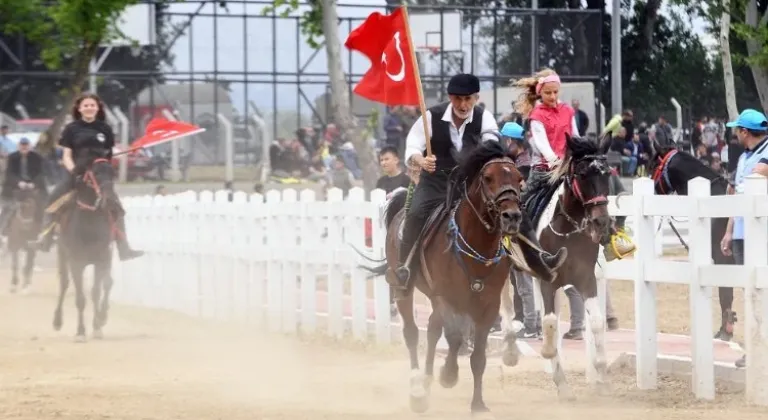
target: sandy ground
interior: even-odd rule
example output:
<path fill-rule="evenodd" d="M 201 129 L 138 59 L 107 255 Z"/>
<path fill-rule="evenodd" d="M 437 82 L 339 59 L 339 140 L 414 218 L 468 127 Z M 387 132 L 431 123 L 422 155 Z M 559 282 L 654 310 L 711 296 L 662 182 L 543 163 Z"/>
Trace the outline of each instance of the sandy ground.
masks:
<path fill-rule="evenodd" d="M 433 386 L 431 410 L 420 417 L 409 412 L 407 396 L 408 371 L 404 348 L 383 348 L 317 338 L 297 338 L 259 333 L 254 326 L 234 325 L 197 320 L 168 312 L 113 305 L 105 340 L 74 344 L 75 315 L 73 298 L 68 298 L 63 332 L 53 332 L 50 325 L 54 303 L 52 277 L 43 274 L 32 294 L 25 296 L 0 294 L 0 356 L 0 417 L 4 419 L 123 419 L 127 420 L 212 419 L 408 419 L 413 418 L 468 419 L 471 379 L 466 358 L 462 358 L 460 383 L 453 390 Z M 767 410 L 742 407 L 743 394 L 724 392 L 715 403 L 697 403 L 690 398 L 686 383 L 663 379 L 660 391 L 644 392 L 633 389 L 633 374 L 619 371 L 611 376 L 612 390 L 608 396 L 599 396 L 586 387 L 580 375 L 569 373 L 578 401 L 558 403 L 550 380 L 541 370 L 541 362 L 530 358 L 514 369 L 501 369 L 498 357 L 490 358 L 486 378 L 486 402 L 498 418 L 586 419 L 600 417 L 620 420 L 722 419 L 723 414 L 742 420 L 766 418 Z M 580 367 L 572 363 L 568 367 L 575 371 Z"/>

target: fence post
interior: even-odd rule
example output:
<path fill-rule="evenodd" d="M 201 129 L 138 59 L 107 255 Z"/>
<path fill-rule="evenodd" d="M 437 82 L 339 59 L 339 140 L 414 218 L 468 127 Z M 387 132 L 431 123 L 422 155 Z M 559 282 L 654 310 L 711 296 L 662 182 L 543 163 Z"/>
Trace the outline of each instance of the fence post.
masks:
<path fill-rule="evenodd" d="M 220 112 L 217 116 L 220 123 L 224 127 L 225 147 L 225 181 L 229 182 L 234 180 L 233 158 L 234 160 L 233 129 L 232 124 L 229 119 L 222 114 Z"/>
<path fill-rule="evenodd" d="M 648 178 L 638 178 L 633 183 L 633 194 L 635 198 L 634 218 L 636 225 L 635 237 L 637 241 L 637 250 L 634 258 L 636 271 L 635 285 L 636 361 L 636 377 L 638 389 L 655 389 L 657 385 L 657 342 L 655 284 L 645 280 L 645 268 L 647 264 L 652 264 L 655 256 L 655 235 L 654 216 L 644 216 L 644 197 L 654 196 L 654 188 L 653 181 Z"/>
<path fill-rule="evenodd" d="M 367 285 L 365 276 L 357 266 L 360 262 L 359 256 L 354 253 L 348 246 L 351 245 L 361 252 L 366 252 L 365 243 L 365 218 L 369 212 L 366 211 L 371 204 L 365 201 L 365 192 L 362 188 L 356 187 L 350 190 L 347 203 L 347 221 L 345 225 L 347 233 L 343 252 L 350 256 L 350 288 L 352 327 L 352 332 L 355 339 L 364 342 L 367 338 L 367 328 L 369 301 L 367 295 Z"/>
<path fill-rule="evenodd" d="M 390 286 L 383 277 L 378 277 L 374 279 L 374 297 L 375 313 L 376 335 L 376 342 L 380 344 L 389 344 L 391 341 L 391 320 L 392 318 L 390 310 Z M 380 189 L 376 189 L 371 192 L 370 200 L 371 204 L 372 236 L 372 258 L 376 260 L 381 260 L 386 257 L 385 248 L 387 228 L 384 224 L 382 216 L 382 207 L 386 201 L 386 194 L 384 190 Z"/>
<path fill-rule="evenodd" d="M 290 333 L 295 333 L 297 326 L 297 273 L 295 261 L 295 251 L 297 248 L 297 242 L 296 221 L 292 218 L 297 208 L 297 192 L 293 189 L 287 189 L 283 191 L 282 202 L 280 207 L 281 211 L 279 228 L 283 239 L 279 243 L 280 248 L 279 252 L 282 265 L 282 292 L 283 332 Z"/>
<path fill-rule="evenodd" d="M 715 395 L 714 378 L 714 360 L 711 330 L 712 308 L 712 292 L 711 287 L 705 287 L 700 284 L 700 273 L 702 268 L 712 264 L 711 252 L 711 219 L 699 216 L 699 198 L 710 196 L 711 182 L 701 177 L 696 177 L 688 182 L 688 195 L 690 202 L 689 227 L 689 256 L 690 266 L 689 293 L 691 334 L 692 386 L 694 395 L 700 399 L 714 399 Z"/>
<path fill-rule="evenodd" d="M 300 247 L 302 256 L 300 272 L 301 278 L 301 330 L 307 334 L 315 333 L 317 326 L 317 254 L 319 250 L 319 237 L 321 233 L 316 227 L 319 221 L 316 217 L 316 204 L 314 191 L 307 189 L 301 192 L 300 196 L 301 206 L 300 239 L 301 243 Z"/>
<path fill-rule="evenodd" d="M 267 227 L 267 249 L 268 253 L 267 268 L 267 295 L 268 323 L 270 331 L 279 331 L 281 324 L 281 267 L 281 263 L 280 258 L 282 254 L 281 250 L 282 244 L 279 242 L 282 237 L 280 230 L 276 223 L 276 217 L 279 213 L 280 209 L 280 191 L 272 190 L 267 193 L 266 199 L 267 213 L 265 222 Z"/>
<path fill-rule="evenodd" d="M 341 189 L 331 188 L 328 192 L 328 225 L 327 246 L 330 251 L 330 259 L 328 260 L 327 293 L 327 326 L 329 335 L 336 338 L 342 338 L 344 334 L 344 282 L 341 270 L 339 253 L 342 242 L 343 202 L 343 194 Z"/>
<path fill-rule="evenodd" d="M 745 240 L 744 238 L 745 265 L 751 268 L 751 275 L 745 287 L 745 334 L 747 361 L 746 370 L 746 398 L 748 403 L 764 406 L 768 405 L 768 353 L 768 326 L 765 322 L 768 318 L 768 297 L 765 289 L 757 289 L 758 267 L 768 266 L 768 218 L 751 215 L 744 218 Z M 760 175 L 749 175 L 745 181 L 745 194 L 752 196 L 755 200 L 750 208 L 752 212 L 765 207 L 765 198 L 768 188 L 767 179 Z M 762 204 L 757 200 L 762 198 Z"/>

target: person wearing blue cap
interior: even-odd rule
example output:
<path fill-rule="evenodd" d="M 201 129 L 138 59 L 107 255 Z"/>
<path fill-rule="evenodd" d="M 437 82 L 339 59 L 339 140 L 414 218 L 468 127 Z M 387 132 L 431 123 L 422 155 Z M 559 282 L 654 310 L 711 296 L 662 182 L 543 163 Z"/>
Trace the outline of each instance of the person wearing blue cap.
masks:
<path fill-rule="evenodd" d="M 515 163 L 518 169 L 523 175 L 526 180 L 530 174 L 531 162 L 525 138 L 525 128 L 516 122 L 506 122 L 500 132 L 504 142 L 510 151 L 511 154 L 515 156 Z"/>
<path fill-rule="evenodd" d="M 768 177 L 768 118 L 762 113 L 753 109 L 748 109 L 743 111 L 735 121 L 730 122 L 725 125 L 732 129 L 740 144 L 746 149 L 739 158 L 735 175 L 735 194 L 742 194 L 744 190 L 744 182 L 746 177 L 751 174 L 758 174 Z M 721 241 L 721 250 L 725 256 L 733 255 L 735 265 L 740 265 L 744 263 L 744 220 L 740 217 L 731 217 L 725 233 Z M 739 367 L 744 367 L 746 359 L 744 355 L 735 364 Z"/>

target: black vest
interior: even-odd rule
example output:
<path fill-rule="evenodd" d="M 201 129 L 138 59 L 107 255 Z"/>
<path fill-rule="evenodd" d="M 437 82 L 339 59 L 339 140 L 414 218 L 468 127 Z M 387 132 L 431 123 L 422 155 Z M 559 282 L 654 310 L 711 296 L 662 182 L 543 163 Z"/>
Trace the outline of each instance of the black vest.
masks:
<path fill-rule="evenodd" d="M 458 152 L 452 142 L 450 132 L 450 123 L 442 120 L 444 114 L 448 108 L 449 102 L 445 102 L 434 106 L 428 109 L 431 114 L 431 142 L 432 152 L 436 158 L 436 166 L 438 171 L 450 172 L 457 164 Z M 472 121 L 465 128 L 462 139 L 462 151 L 467 151 L 472 149 L 479 144 L 484 110 L 480 107 L 475 106 L 473 110 Z M 426 157 L 426 150 L 424 154 Z"/>

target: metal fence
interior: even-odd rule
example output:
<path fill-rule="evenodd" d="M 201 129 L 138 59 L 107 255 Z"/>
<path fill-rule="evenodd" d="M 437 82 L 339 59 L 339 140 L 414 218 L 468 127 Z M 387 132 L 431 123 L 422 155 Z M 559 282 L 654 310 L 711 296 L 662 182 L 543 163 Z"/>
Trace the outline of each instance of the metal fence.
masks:
<path fill-rule="evenodd" d="M 235 124 L 235 159 L 242 164 L 253 164 L 261 158 L 263 146 L 277 138 L 294 136 L 297 128 L 311 126 L 322 128 L 329 123 L 328 76 L 325 47 L 313 48 L 308 45 L 300 24 L 308 6 L 302 3 L 297 13 L 263 12 L 272 1 L 217 1 L 173 2 L 154 8 L 154 44 L 142 47 L 112 46 L 98 67 L 93 68 L 91 83 L 110 106 L 119 108 L 129 117 L 132 138 L 148 119 L 166 109 L 186 120 L 209 126 L 207 134 L 189 144 L 198 163 L 219 163 L 224 156 L 217 115 L 222 114 Z M 543 66 L 553 67 L 566 82 L 589 82 L 594 86 L 593 97 L 599 97 L 604 48 L 602 44 L 603 12 L 598 10 L 484 8 L 465 6 L 415 6 L 410 6 L 411 22 L 428 103 L 440 102 L 448 77 L 457 72 L 471 72 L 481 77 L 483 93 L 481 101 L 497 115 L 509 110 L 509 93 L 503 92 L 511 79 L 522 77 Z M 0 110 L 14 116 L 21 104 L 32 118 L 53 118 L 59 105 L 55 99 L 67 83 L 67 73 L 48 71 L 36 61 L 34 47 L 15 37 L 3 36 L 0 28 L 0 75 Z M 380 106 L 354 96 L 351 89 L 370 65 L 364 57 L 347 51 L 341 59 L 348 78 L 354 113 L 364 118 L 375 108 L 384 116 Z M 338 4 L 341 41 L 374 10 L 385 12 L 386 7 L 361 4 Z"/>

